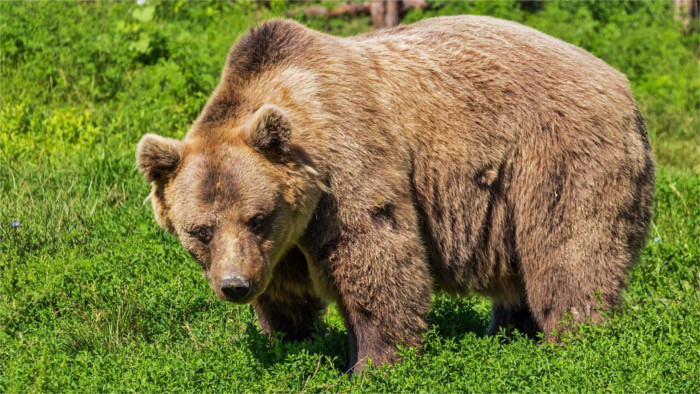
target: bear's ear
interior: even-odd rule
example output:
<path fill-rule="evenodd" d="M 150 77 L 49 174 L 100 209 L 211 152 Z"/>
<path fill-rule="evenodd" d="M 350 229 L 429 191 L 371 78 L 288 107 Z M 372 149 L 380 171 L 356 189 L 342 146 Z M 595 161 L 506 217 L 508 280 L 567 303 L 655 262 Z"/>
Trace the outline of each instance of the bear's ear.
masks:
<path fill-rule="evenodd" d="M 291 136 L 291 125 L 287 116 L 281 109 L 274 105 L 266 104 L 255 112 L 246 130 L 249 144 L 258 151 L 265 154 L 281 155 L 287 152 Z"/>
<path fill-rule="evenodd" d="M 183 146 L 182 142 L 174 139 L 166 138 L 153 134 L 146 134 L 142 138 L 137 147 L 137 151 L 136 155 L 138 168 L 144 176 L 149 182 L 159 182 L 165 180 L 173 174 L 181 160 L 182 156 Z"/>

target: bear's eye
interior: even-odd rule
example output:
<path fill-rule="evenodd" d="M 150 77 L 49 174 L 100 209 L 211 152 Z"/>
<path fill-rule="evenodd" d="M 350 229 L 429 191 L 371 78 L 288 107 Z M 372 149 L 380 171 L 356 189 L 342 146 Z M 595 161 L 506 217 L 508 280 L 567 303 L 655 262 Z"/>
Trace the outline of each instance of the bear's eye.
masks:
<path fill-rule="evenodd" d="M 196 237 L 199 241 L 206 245 L 211 241 L 213 231 L 210 226 L 196 226 L 193 230 L 189 232 L 192 236 Z"/>
<path fill-rule="evenodd" d="M 263 214 L 257 214 L 248 220 L 248 225 L 251 230 L 255 233 L 258 234 L 262 232 L 263 228 L 263 224 L 265 219 L 265 215 Z"/>

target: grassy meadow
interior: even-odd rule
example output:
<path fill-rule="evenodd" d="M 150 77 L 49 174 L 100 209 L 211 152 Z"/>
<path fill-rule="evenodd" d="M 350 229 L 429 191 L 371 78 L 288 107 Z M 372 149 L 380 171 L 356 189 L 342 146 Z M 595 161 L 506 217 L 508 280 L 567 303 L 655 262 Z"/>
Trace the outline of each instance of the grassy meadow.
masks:
<path fill-rule="evenodd" d="M 697 22 L 686 28 L 673 20 L 672 2 L 548 2 L 531 5 L 510 2 L 467 2 L 433 1 L 429 10 L 408 12 L 404 24 L 431 16 L 470 13 L 513 19 L 587 49 L 627 75 L 647 124 L 657 163 L 657 183 L 653 221 L 648 240 L 624 294 L 624 309 L 599 327 L 584 326 L 561 346 L 519 338 L 509 341 L 483 335 L 489 319 L 490 301 L 477 296 L 457 300 L 436 294 L 424 350 L 402 349 L 403 362 L 391 368 L 373 368 L 359 377 L 346 374 L 348 354 L 346 332 L 336 309 L 331 305 L 319 333 L 312 340 L 268 346 L 251 308 L 218 301 L 201 275 L 199 266 L 172 237 L 160 230 L 145 199 L 150 190 L 136 169 L 134 155 L 137 140 L 147 131 L 181 139 L 217 83 L 227 51 L 241 33 L 263 19 L 283 15 L 330 34 L 349 35 L 369 30 L 369 17 L 313 18 L 302 16 L 305 4 L 273 0 L 265 4 L 245 0 L 219 3 L 178 1 L 138 5 L 134 2 L 0 2 L 0 392 L 228 391 L 433 391 L 522 392 L 531 391 L 700 392 L 700 35 Z"/>

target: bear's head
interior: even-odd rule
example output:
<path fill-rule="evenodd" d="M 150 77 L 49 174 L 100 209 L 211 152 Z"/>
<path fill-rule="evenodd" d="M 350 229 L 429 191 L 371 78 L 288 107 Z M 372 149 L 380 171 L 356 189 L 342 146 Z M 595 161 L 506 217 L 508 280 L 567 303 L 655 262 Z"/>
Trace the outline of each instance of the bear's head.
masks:
<path fill-rule="evenodd" d="M 214 290 L 221 299 L 241 303 L 251 302 L 265 290 L 270 281 L 276 264 L 284 254 L 301 236 L 322 193 L 323 184 L 301 147 L 292 144 L 293 123 L 283 110 L 273 105 L 264 105 L 244 121 L 228 130 L 214 129 L 189 134 L 183 142 L 147 133 L 139 142 L 137 150 L 137 166 L 152 186 L 151 199 L 157 221 L 163 228 L 176 236 L 188 252 L 200 263 Z"/>

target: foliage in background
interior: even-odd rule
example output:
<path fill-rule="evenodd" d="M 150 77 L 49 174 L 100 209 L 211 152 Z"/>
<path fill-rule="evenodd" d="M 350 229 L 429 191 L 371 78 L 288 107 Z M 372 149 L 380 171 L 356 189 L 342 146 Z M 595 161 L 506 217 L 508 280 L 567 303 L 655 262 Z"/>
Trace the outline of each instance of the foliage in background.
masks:
<path fill-rule="evenodd" d="M 583 47 L 628 75 L 648 126 L 659 166 L 654 221 L 649 240 L 624 296 L 626 309 L 601 327 L 585 327 L 564 346 L 542 345 L 522 338 L 508 342 L 482 336 L 489 317 L 489 302 L 477 296 L 455 301 L 443 295 L 436 296 L 424 353 L 404 349 L 405 361 L 391 369 L 376 369 L 358 378 L 344 374 L 347 357 L 346 333 L 336 309 L 330 308 L 321 333 L 311 341 L 267 347 L 250 307 L 237 307 L 214 298 L 197 267 L 175 240 L 157 228 L 149 206 L 141 204 L 149 190 L 134 167 L 134 147 L 146 131 L 181 138 L 217 83 L 226 53 L 238 35 L 260 20 L 287 14 L 298 15 L 303 3 L 240 1 L 236 2 L 92 3 L 61 2 L 19 3 L 0 2 L 0 256 L 0 364 L 2 392 L 31 391 L 279 390 L 454 391 L 600 391 L 697 391 L 700 378 L 700 268 L 700 172 L 698 29 L 686 33 L 672 18 L 671 2 L 546 2 L 530 7 L 514 2 L 455 2 L 440 0 L 427 11 L 413 10 L 404 19 L 405 24 L 430 16 L 470 13 L 513 19 Z M 340 36 L 368 31 L 368 17 L 327 19 L 294 16 L 305 24 Z"/>

